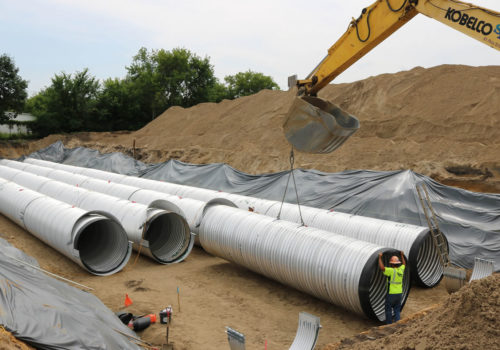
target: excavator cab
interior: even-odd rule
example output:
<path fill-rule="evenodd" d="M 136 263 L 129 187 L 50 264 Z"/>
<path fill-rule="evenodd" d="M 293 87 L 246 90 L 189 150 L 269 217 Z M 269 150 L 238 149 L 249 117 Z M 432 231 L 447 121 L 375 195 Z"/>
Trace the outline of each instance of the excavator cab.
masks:
<path fill-rule="evenodd" d="M 287 115 L 285 122 L 283 126 L 286 138 L 293 147 L 299 151 L 309 153 L 330 153 L 342 145 L 360 126 L 358 119 L 343 110 L 334 104 L 317 97 L 307 96 L 296 97 Z"/>

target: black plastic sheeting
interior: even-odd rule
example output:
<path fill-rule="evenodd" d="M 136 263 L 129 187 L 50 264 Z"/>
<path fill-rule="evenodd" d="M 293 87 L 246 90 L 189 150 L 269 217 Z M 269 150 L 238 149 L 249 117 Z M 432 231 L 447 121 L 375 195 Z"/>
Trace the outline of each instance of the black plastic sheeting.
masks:
<path fill-rule="evenodd" d="M 132 336 L 138 337 L 127 327 L 96 297 L 53 278 L 38 270 L 15 260 L 21 260 L 39 268 L 37 261 L 11 245 L 6 241 L 0 238 L 0 324 L 17 338 L 39 349 L 142 349 L 117 332 L 113 328 Z"/>
<path fill-rule="evenodd" d="M 416 189 L 417 184 L 425 183 L 429 190 L 430 199 L 437 216 L 439 225 L 449 242 L 451 263 L 461 267 L 473 268 L 474 256 L 494 261 L 495 271 L 500 271 L 500 195 L 477 193 L 443 185 L 427 177 L 409 170 L 383 172 L 362 170 L 348 171 L 337 173 L 326 173 L 314 170 L 296 169 L 295 174 L 301 204 L 319 208 L 336 210 L 342 212 L 412 224 L 427 226 Z M 225 164 L 192 165 L 175 160 L 170 160 L 163 163 L 148 165 L 120 153 L 102 154 L 95 150 L 84 148 L 68 149 L 59 141 L 46 148 L 34 153 L 30 157 L 51 161 L 176 183 L 268 199 L 281 201 L 287 183 L 288 171 L 259 175 L 251 175 L 237 170 Z M 292 203 L 296 202 L 294 191 L 289 188 L 285 201 Z"/>

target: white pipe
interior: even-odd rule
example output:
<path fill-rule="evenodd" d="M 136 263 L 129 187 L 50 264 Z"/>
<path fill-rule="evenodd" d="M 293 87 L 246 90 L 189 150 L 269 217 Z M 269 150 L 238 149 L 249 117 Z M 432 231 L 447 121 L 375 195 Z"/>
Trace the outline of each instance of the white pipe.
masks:
<path fill-rule="evenodd" d="M 113 181 L 96 179 L 91 177 L 70 172 L 20 162 L 5 160 L 0 161 L 1 165 L 50 178 L 74 186 L 110 195 L 116 197 L 143 204 L 152 207 L 163 209 L 174 212 L 182 216 L 187 222 L 191 231 L 197 236 L 191 241 L 199 243 L 197 234 L 202 212 L 207 204 L 206 202 L 155 191 L 117 183 Z M 235 206 L 235 204 L 225 199 L 213 199 L 217 203 L 231 206 Z M 118 175 L 119 178 L 124 175 Z"/>
<path fill-rule="evenodd" d="M 96 212 L 88 211 L 69 205 L 4 179 L 0 177 L 0 212 L 33 235 L 72 260 L 93 274 L 103 276 L 110 275 L 121 270 L 129 260 L 132 250 L 122 226 L 117 222 Z"/>
<path fill-rule="evenodd" d="M 387 280 L 378 267 L 377 263 L 379 251 L 391 255 L 396 251 L 381 246 L 309 227 L 300 226 L 294 223 L 274 219 L 270 217 L 226 206 L 215 205 L 207 207 L 200 229 L 200 239 L 202 246 L 207 252 L 246 267 L 256 272 L 354 312 L 381 321 L 385 320 L 384 310 Z M 408 294 L 410 286 L 407 268 L 403 288 L 403 306 Z"/>
<path fill-rule="evenodd" d="M 383 321 L 385 317 L 384 308 L 384 299 L 386 292 L 386 279 L 377 267 L 378 252 L 394 253 L 391 249 L 313 228 L 301 227 L 296 224 L 283 221 L 277 221 L 270 217 L 217 204 L 216 200 L 204 206 L 202 212 L 197 214 L 197 221 L 201 221 L 200 238 L 203 248 L 213 254 L 234 262 L 323 299 L 369 317 Z M 87 178 L 57 170 L 51 170 L 47 175 L 85 185 Z M 24 170 L 47 172 L 47 168 L 40 168 L 32 165 L 24 166 Z M 408 276 L 404 279 L 404 301 L 408 294 L 410 284 Z M 117 187 L 109 180 L 108 186 Z M 101 183 L 103 190 L 106 186 Z"/>
<path fill-rule="evenodd" d="M 301 206 L 304 221 L 306 225 L 354 238 L 404 251 L 409 258 L 413 279 L 421 286 L 430 287 L 437 285 L 442 278 L 444 269 L 440 262 L 439 254 L 434 244 L 428 228 L 420 226 L 413 225 L 331 211 L 305 206 Z M 188 186 L 134 177 L 97 170 L 28 158 L 23 161 L 28 163 L 76 173 L 82 173 L 105 180 L 125 184 L 131 184 L 138 187 L 205 201 L 217 198 L 225 198 L 245 210 L 251 208 L 256 212 L 276 218 L 281 206 L 280 202 L 261 199 Z M 284 202 L 280 218 L 292 222 L 300 223 L 300 217 L 297 205 Z"/>
<path fill-rule="evenodd" d="M 135 203 L 104 194 L 87 190 L 77 186 L 72 186 L 58 181 L 5 166 L 0 166 L 0 176 L 54 198 L 83 209 L 90 210 L 99 210 L 103 212 L 108 212 L 115 217 L 123 226 L 129 238 L 134 243 L 136 251 L 142 245 L 141 251 L 160 263 L 165 264 L 182 261 L 189 253 L 194 242 L 186 222 L 180 215 L 165 210 L 147 206 L 139 203 Z"/>

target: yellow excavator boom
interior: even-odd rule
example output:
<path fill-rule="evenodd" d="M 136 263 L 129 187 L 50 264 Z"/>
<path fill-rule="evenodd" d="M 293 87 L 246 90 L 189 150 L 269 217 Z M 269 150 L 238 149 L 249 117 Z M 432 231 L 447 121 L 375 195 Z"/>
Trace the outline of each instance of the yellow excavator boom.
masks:
<path fill-rule="evenodd" d="M 439 21 L 495 49 L 500 50 L 500 13 L 482 7 L 456 0 L 379 0 L 364 9 L 359 17 L 351 21 L 347 30 L 328 51 L 327 55 L 304 80 L 289 79 L 289 85 L 296 85 L 298 89 L 298 96 L 304 96 L 309 98 L 298 98 L 291 107 L 284 125 L 285 134 L 289 142 L 300 151 L 314 153 L 328 153 L 339 147 L 351 135 L 360 127 L 357 119 L 333 105 L 315 97 L 319 91 L 349 67 L 419 13 Z M 339 111 L 338 117 L 335 111 Z M 322 108 L 328 105 L 327 109 Z"/>

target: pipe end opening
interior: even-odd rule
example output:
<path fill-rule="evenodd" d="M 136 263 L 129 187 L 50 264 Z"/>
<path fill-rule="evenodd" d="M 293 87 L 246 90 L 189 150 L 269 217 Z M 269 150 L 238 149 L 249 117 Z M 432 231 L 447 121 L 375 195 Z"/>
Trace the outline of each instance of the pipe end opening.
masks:
<path fill-rule="evenodd" d="M 360 284 L 360 289 L 359 294 L 362 308 L 366 316 L 372 319 L 385 322 L 385 301 L 388 290 L 387 278 L 379 268 L 378 265 L 378 256 L 379 250 L 371 256 L 362 273 Z M 409 294 L 410 286 L 410 269 L 407 263 L 404 274 L 403 281 L 403 291 L 401 304 L 403 308 Z M 384 259 L 399 252 L 391 249 L 390 249 L 380 252 L 384 253 Z M 387 261 L 384 261 L 387 267 Z"/>
<path fill-rule="evenodd" d="M 90 271 L 96 274 L 102 275 L 112 273 L 121 268 L 129 256 L 129 246 L 127 237 L 121 225 L 112 220 L 102 218 L 91 222 L 83 227 L 78 234 L 78 239 L 76 248 L 79 252 L 80 258 L 84 266 Z"/>
<path fill-rule="evenodd" d="M 439 256 L 439 252 L 433 241 L 430 231 L 427 231 L 427 234 L 423 237 L 422 242 L 418 247 L 418 252 L 416 258 L 416 264 L 415 279 L 418 284 L 424 287 L 430 288 L 435 286 L 443 279 L 444 267 Z M 446 245 L 448 243 L 446 239 Z"/>
<path fill-rule="evenodd" d="M 170 263 L 179 262 L 178 259 L 182 257 L 188 248 L 191 238 L 188 224 L 182 216 L 172 212 L 163 212 L 165 213 L 158 214 L 149 220 L 149 224 L 144 238 L 148 241 L 150 251 L 153 257 L 161 263 Z"/>

